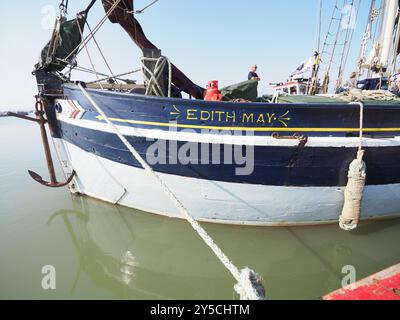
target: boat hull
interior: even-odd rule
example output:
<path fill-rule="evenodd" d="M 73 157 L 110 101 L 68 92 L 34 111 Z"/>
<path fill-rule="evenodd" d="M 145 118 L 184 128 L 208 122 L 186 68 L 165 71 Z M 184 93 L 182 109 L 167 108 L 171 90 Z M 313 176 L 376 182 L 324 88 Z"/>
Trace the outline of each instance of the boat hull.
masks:
<path fill-rule="evenodd" d="M 341 212 L 344 196 L 344 187 L 291 187 L 273 186 L 233 183 L 192 178 L 166 174 L 160 174 L 161 177 L 187 208 L 195 218 L 201 221 L 217 223 L 262 226 L 281 226 L 323 224 L 336 222 Z M 54 139 L 62 164 L 68 164 L 64 168 L 66 175 L 72 168 L 78 173 L 71 187 L 71 192 L 89 196 L 111 203 L 133 208 L 160 215 L 176 218 L 183 218 L 155 181 L 142 169 L 136 168 L 97 156 L 61 139 Z M 400 184 L 376 186 L 367 186 L 364 193 L 362 208 L 362 219 L 394 217 L 400 208 Z"/>
<path fill-rule="evenodd" d="M 168 99 L 92 91 L 93 97 L 122 133 L 148 163 L 153 161 L 156 154 L 158 158 L 151 166 L 195 218 L 201 221 L 217 223 L 268 226 L 306 225 L 337 222 L 343 206 L 348 167 L 357 154 L 359 140 L 357 136 L 357 106 L 308 106 L 275 105 L 261 104 L 244 105 L 217 103 L 211 107 L 205 102 L 176 99 Z M 66 176 L 74 170 L 77 174 L 70 186 L 72 192 L 100 199 L 104 201 L 174 218 L 180 218 L 178 211 L 153 179 L 140 165 L 105 122 L 75 88 L 65 88 L 66 99 L 55 101 L 54 114 L 50 119 L 52 135 Z M 400 109 L 397 105 L 390 105 L 385 116 L 374 106 L 367 108 L 365 115 L 368 135 L 363 140 L 368 177 L 362 202 L 362 219 L 393 217 L 400 215 L 400 129 L 396 127 Z M 235 154 L 236 148 L 250 152 L 250 170 L 237 170 L 247 169 L 247 163 L 224 162 L 229 155 Z M 185 163 L 171 161 L 174 157 L 170 144 L 179 149 L 190 147 L 185 151 Z M 212 146 L 217 147 L 220 162 L 214 163 L 212 153 Z M 243 120 L 259 118 L 261 113 L 265 123 L 248 123 Z M 292 135 L 299 132 L 307 139 L 304 144 Z M 149 151 L 158 142 L 157 150 L 149 159 Z M 271 133 L 282 133 L 290 138 L 280 139 Z M 204 158 L 204 147 L 210 147 Z M 324 112 L 330 113 L 331 123 Z M 201 116 L 212 119 L 201 120 Z"/>

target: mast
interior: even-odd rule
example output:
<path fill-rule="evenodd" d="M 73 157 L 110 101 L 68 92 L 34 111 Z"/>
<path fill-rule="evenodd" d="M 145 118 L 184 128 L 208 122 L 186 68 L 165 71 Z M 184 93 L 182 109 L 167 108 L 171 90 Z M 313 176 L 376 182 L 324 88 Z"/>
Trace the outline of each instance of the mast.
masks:
<path fill-rule="evenodd" d="M 364 38 L 361 51 L 360 68 L 360 75 L 363 69 L 372 71 L 372 76 L 381 78 L 389 75 L 393 59 L 397 56 L 397 50 L 396 45 L 400 33 L 396 32 L 397 28 L 399 7 L 399 0 L 382 0 L 382 9 L 379 13 L 374 7 L 376 1 L 372 1 L 370 14 L 365 35 Z M 380 13 L 381 17 L 381 21 L 379 29 L 379 33 L 377 39 L 373 45 L 367 59 L 364 57 L 366 49 L 366 44 L 371 38 L 372 25 Z"/>
<path fill-rule="evenodd" d="M 399 53 L 400 37 L 400 8 L 399 9 L 399 12 L 397 13 L 396 20 L 396 28 L 394 42 L 394 48 L 393 53 L 390 64 L 388 70 L 391 74 L 392 75 L 394 75 L 396 72 L 396 64 Z M 400 7 L 400 2 L 399 0 L 399 8 Z"/>
<path fill-rule="evenodd" d="M 390 52 L 393 46 L 392 41 L 394 33 L 395 26 L 395 22 L 398 9 L 398 0 L 386 0 L 385 13 L 385 18 L 383 24 L 383 29 L 381 33 L 380 43 L 381 45 L 381 51 L 379 56 L 379 61 L 383 68 L 387 69 L 389 61 Z"/>
<path fill-rule="evenodd" d="M 317 0 L 317 10 L 316 29 L 316 33 L 314 43 L 314 51 L 319 53 L 320 49 L 321 41 L 321 31 L 322 13 L 322 0 Z"/>
<path fill-rule="evenodd" d="M 311 95 L 315 95 L 317 92 L 318 81 L 317 80 L 319 69 L 320 57 L 321 35 L 322 13 L 322 0 L 318 0 L 317 7 L 317 8 L 316 31 L 314 43 L 314 56 L 315 58 L 313 62 L 312 73 L 311 78 L 311 82 L 309 85 L 307 93 Z"/>

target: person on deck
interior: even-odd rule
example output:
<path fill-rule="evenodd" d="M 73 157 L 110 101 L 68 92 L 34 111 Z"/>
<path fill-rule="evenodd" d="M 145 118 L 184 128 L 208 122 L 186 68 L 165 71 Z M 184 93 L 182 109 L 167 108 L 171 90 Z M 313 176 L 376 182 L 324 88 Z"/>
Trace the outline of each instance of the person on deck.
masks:
<path fill-rule="evenodd" d="M 248 75 L 248 80 L 252 80 L 259 81 L 261 80 L 257 73 L 256 72 L 258 68 L 257 65 L 253 65 L 251 68 L 251 69 Z"/>
<path fill-rule="evenodd" d="M 349 90 L 356 88 L 357 88 L 357 74 L 358 73 L 354 72 L 350 75 L 350 79 L 344 84 L 343 88 L 348 91 Z"/>
<path fill-rule="evenodd" d="M 399 96 L 400 96 L 400 69 L 398 69 L 396 74 L 393 75 L 390 79 L 390 84 L 389 91 L 390 91 L 395 94 Z"/>
<path fill-rule="evenodd" d="M 352 89 L 357 89 L 357 72 L 352 72 L 348 81 L 341 87 L 337 89 L 336 93 L 339 94 L 337 93 L 347 92 L 351 90 Z"/>

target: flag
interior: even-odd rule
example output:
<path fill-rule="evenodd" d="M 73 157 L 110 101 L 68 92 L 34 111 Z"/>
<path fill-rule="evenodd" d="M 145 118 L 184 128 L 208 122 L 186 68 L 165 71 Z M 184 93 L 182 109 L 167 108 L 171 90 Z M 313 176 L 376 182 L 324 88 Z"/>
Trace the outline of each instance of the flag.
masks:
<path fill-rule="evenodd" d="M 293 80 L 304 79 L 309 79 L 312 75 L 312 73 L 313 67 L 316 61 L 314 57 L 310 57 L 307 61 L 303 63 L 299 66 L 297 68 L 290 76 Z M 318 57 L 317 60 L 319 60 Z"/>

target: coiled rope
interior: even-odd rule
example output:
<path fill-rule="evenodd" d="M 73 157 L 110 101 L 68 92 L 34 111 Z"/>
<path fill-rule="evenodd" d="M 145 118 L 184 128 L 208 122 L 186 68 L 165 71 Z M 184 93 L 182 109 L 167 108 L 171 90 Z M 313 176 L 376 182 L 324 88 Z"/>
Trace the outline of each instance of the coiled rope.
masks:
<path fill-rule="evenodd" d="M 265 300 L 265 290 L 262 284 L 261 277 L 252 270 L 248 268 L 245 268 L 240 271 L 229 259 L 221 249 L 217 246 L 213 240 L 189 212 L 170 189 L 158 174 L 153 171 L 153 170 L 110 120 L 82 85 L 78 82 L 78 86 L 81 91 L 107 123 L 112 130 L 119 138 L 135 158 L 147 172 L 151 176 L 152 176 L 169 198 L 198 234 L 211 249 L 224 266 L 228 269 L 237 282 L 234 288 L 239 295 L 241 300 Z"/>
<path fill-rule="evenodd" d="M 337 99 L 348 102 L 356 102 L 369 100 L 380 101 L 400 101 L 400 97 L 395 94 L 386 90 L 362 90 L 353 88 L 348 91 L 343 92 L 332 96 L 333 99 Z"/>
<path fill-rule="evenodd" d="M 166 96 L 164 92 L 163 87 L 160 83 L 160 79 L 162 78 L 166 65 L 168 64 L 168 91 L 167 96 L 171 98 L 172 78 L 172 66 L 170 61 L 166 56 L 162 56 L 158 58 L 141 57 L 142 66 L 144 82 L 146 87 L 146 95 Z M 145 64 L 145 62 L 155 62 L 154 71 L 149 69 Z"/>

